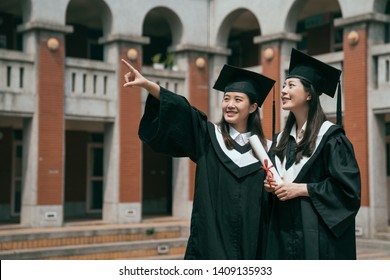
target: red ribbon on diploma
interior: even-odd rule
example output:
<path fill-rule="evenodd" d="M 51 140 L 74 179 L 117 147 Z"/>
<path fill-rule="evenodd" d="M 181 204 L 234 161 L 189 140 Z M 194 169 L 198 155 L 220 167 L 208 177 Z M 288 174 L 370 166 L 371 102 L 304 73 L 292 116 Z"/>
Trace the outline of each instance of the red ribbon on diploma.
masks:
<path fill-rule="evenodd" d="M 260 168 L 264 169 L 266 172 L 266 176 L 267 180 L 272 179 L 273 179 L 274 175 L 271 170 L 274 166 L 272 165 L 268 166 L 268 160 L 266 159 L 264 159 L 264 165 L 266 166 L 260 166 Z"/>

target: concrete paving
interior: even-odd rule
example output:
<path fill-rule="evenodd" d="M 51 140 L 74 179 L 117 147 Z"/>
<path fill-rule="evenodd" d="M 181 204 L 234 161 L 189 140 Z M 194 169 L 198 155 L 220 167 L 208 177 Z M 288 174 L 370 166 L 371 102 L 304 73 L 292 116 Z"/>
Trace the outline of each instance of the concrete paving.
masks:
<path fill-rule="evenodd" d="M 357 259 L 360 260 L 390 260 L 390 241 L 388 240 L 370 239 L 364 239 L 358 238 L 357 241 Z"/>

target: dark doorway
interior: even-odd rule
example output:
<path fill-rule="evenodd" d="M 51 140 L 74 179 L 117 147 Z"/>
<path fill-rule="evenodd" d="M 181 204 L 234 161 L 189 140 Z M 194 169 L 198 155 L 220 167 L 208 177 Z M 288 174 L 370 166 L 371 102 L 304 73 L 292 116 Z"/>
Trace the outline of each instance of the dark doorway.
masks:
<path fill-rule="evenodd" d="M 143 175 L 142 212 L 144 216 L 166 216 L 172 214 L 172 157 L 165 155 L 156 153 L 147 145 L 143 145 Z"/>
<path fill-rule="evenodd" d="M 104 137 L 103 133 L 83 131 L 81 130 L 66 130 L 66 137 L 65 172 L 65 186 L 64 193 L 65 197 L 64 206 L 64 216 L 66 222 L 82 220 L 102 220 L 103 196 L 103 189 L 104 175 L 103 170 L 104 156 Z"/>

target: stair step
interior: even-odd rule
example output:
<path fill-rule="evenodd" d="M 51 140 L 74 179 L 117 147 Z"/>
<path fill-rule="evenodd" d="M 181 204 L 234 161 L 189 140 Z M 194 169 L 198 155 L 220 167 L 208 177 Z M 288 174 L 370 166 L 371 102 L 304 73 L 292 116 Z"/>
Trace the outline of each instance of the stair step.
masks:
<path fill-rule="evenodd" d="M 375 238 L 380 239 L 378 240 L 382 240 L 389 241 L 390 243 L 390 232 L 380 232 L 375 234 Z"/>
<path fill-rule="evenodd" d="M 87 244 L 104 244 L 109 243 L 132 242 L 146 240 L 153 240 L 157 239 L 161 240 L 184 237 L 188 236 L 188 222 L 172 222 L 168 223 L 146 223 L 127 225 L 100 225 L 76 227 L 55 228 L 47 229 L 19 229 L 0 231 L 0 252 L 4 251 L 26 249 L 46 248 Z"/>
<path fill-rule="evenodd" d="M 183 254 L 179 254 L 175 255 L 174 254 L 170 255 L 165 255 L 151 256 L 147 257 L 131 258 L 129 259 L 138 260 L 183 260 L 184 258 L 184 251 Z"/>
<path fill-rule="evenodd" d="M 357 241 L 357 245 L 361 248 L 371 248 L 381 250 L 385 250 L 390 252 L 390 240 L 376 239 L 371 239 L 357 238 L 356 241 Z"/>
<path fill-rule="evenodd" d="M 182 238 L 178 238 L 159 240 L 155 239 L 149 240 L 143 240 L 131 242 L 121 242 L 97 244 L 72 245 L 66 246 L 45 248 L 27 249 L 23 249 L 3 251 L 0 252 L 0 259 L 5 260 L 39 259 L 54 259 L 58 260 L 63 259 L 71 260 L 82 259 L 104 259 L 115 259 L 148 258 L 163 257 L 168 258 L 170 255 L 175 256 L 184 254 L 187 242 L 187 238 L 180 237 Z"/>

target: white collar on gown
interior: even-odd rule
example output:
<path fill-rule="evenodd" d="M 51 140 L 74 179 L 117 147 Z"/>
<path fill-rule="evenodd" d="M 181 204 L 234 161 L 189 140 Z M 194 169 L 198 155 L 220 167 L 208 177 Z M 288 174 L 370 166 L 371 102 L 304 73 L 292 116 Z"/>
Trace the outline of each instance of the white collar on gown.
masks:
<path fill-rule="evenodd" d="M 300 172 L 305 164 L 307 163 L 310 158 L 304 156 L 298 164 L 293 164 L 287 171 L 285 166 L 286 164 L 286 157 L 283 159 L 283 164 L 277 156 L 275 156 L 275 164 L 279 174 L 287 184 L 293 182 Z M 330 127 L 334 124 L 329 121 L 325 121 L 322 125 L 317 136 L 315 148 L 312 154 L 313 155 L 320 143 L 324 135 Z M 290 135 L 296 139 L 296 124 L 293 125 Z M 277 143 L 279 143 L 283 132 L 278 135 L 277 139 Z M 306 122 L 302 128 L 302 130 L 306 129 Z"/>
<path fill-rule="evenodd" d="M 215 131 L 218 143 L 223 151 L 236 165 L 240 167 L 244 167 L 254 163 L 258 162 L 258 159 L 253 155 L 252 148 L 247 152 L 243 154 L 233 149 L 231 150 L 227 149 L 222 136 L 220 129 L 218 125 L 214 124 L 215 126 Z M 251 132 L 244 133 L 240 133 L 236 130 L 231 127 L 229 133 L 233 140 L 235 140 L 238 144 L 242 146 L 248 143 Z M 271 147 L 272 143 L 271 141 L 267 140 L 267 146 L 268 150 Z"/>

